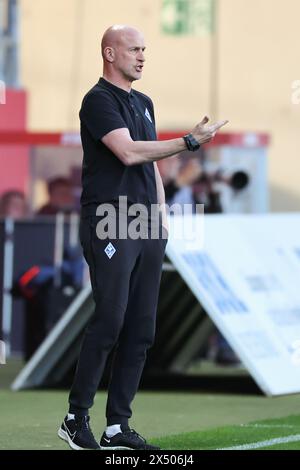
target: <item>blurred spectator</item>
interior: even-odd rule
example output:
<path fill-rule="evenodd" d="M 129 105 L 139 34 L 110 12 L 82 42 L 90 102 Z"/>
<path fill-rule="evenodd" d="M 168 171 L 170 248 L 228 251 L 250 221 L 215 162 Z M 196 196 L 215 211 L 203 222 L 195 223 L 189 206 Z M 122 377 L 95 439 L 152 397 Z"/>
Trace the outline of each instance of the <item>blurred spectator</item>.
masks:
<path fill-rule="evenodd" d="M 24 335 L 25 355 L 25 361 L 29 360 L 30 358 L 74 299 L 82 287 L 83 280 L 84 266 L 81 248 L 77 247 L 65 247 L 62 264 L 58 267 L 46 264 L 33 264 L 16 276 L 12 291 L 13 297 L 24 299 L 25 305 L 25 314 L 26 314 Z M 59 273 L 59 286 L 56 281 Z"/>
<path fill-rule="evenodd" d="M 165 190 L 166 202 L 170 205 L 175 203 L 182 204 L 192 204 L 192 213 L 196 212 L 197 204 L 204 204 L 205 213 L 221 213 L 222 209 L 219 190 L 215 186 L 216 180 L 214 175 L 209 175 L 205 170 L 205 155 L 203 150 L 202 153 L 195 156 L 184 158 L 173 157 L 173 159 L 169 159 L 167 168 L 163 168 L 164 178 L 162 175 Z"/>
<path fill-rule="evenodd" d="M 63 212 L 67 214 L 76 211 L 74 195 L 72 182 L 68 178 L 62 177 L 58 177 L 53 179 L 48 182 L 48 189 L 49 199 L 48 203 L 43 206 L 38 210 L 37 215 L 54 215 L 59 212 Z"/>
<path fill-rule="evenodd" d="M 203 170 L 205 159 L 205 155 L 203 150 L 202 153 L 194 157 L 175 157 L 168 159 L 164 166 L 160 167 L 160 169 L 164 185 L 166 198 L 166 203 L 170 205 L 177 203 L 182 205 L 190 203 L 193 207 L 192 212 L 195 212 L 196 204 L 204 204 L 205 213 L 221 213 L 222 209 L 219 192 L 215 190 L 212 178 Z M 216 364 L 223 365 L 240 365 L 239 359 L 228 343 L 216 327 L 213 333 L 208 339 L 208 346 L 205 354 L 208 359 L 214 360 Z"/>
<path fill-rule="evenodd" d="M 202 171 L 200 162 L 198 158 L 189 158 L 183 161 L 177 157 L 169 159 L 168 166 L 162 174 L 166 198 L 166 203 L 170 205 L 174 203 L 185 204 L 194 204 L 192 193 L 192 186 L 199 178 Z"/>
<path fill-rule="evenodd" d="M 0 217 L 10 217 L 14 219 L 20 219 L 25 218 L 28 214 L 28 209 L 25 196 L 23 192 L 18 190 L 11 190 L 2 194 L 0 201 Z"/>

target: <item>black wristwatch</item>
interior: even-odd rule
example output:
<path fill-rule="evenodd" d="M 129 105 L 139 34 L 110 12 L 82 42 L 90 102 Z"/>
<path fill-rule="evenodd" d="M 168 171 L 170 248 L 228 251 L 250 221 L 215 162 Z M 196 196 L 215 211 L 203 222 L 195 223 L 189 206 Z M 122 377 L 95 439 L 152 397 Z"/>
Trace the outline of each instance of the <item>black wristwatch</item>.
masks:
<path fill-rule="evenodd" d="M 199 149 L 200 147 L 200 145 L 191 133 L 184 136 L 183 137 L 184 140 L 187 148 L 189 151 L 193 151 L 193 152 Z"/>

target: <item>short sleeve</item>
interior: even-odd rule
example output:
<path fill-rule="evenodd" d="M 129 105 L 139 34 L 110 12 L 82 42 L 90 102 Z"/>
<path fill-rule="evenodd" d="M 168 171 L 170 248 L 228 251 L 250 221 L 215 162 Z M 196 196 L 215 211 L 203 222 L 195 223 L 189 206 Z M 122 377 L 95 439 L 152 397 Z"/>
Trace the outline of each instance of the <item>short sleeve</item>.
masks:
<path fill-rule="evenodd" d="M 128 127 L 122 117 L 118 108 L 116 101 L 109 94 L 97 92 L 99 93 L 91 93 L 84 98 L 80 112 L 80 119 L 85 125 L 92 136 L 96 141 L 100 140 L 108 133 L 116 129 Z"/>

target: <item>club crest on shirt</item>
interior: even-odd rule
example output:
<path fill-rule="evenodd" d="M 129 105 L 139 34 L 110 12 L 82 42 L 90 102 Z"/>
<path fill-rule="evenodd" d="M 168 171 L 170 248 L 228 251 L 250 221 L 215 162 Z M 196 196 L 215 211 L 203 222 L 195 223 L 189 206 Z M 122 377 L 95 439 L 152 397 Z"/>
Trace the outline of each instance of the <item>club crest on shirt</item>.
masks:
<path fill-rule="evenodd" d="M 146 107 L 145 111 L 145 115 L 152 124 L 152 122 L 151 116 L 148 109 Z"/>
<path fill-rule="evenodd" d="M 113 247 L 112 243 L 109 243 L 104 250 L 109 259 L 111 259 L 114 254 L 115 254 L 116 250 L 114 246 Z"/>

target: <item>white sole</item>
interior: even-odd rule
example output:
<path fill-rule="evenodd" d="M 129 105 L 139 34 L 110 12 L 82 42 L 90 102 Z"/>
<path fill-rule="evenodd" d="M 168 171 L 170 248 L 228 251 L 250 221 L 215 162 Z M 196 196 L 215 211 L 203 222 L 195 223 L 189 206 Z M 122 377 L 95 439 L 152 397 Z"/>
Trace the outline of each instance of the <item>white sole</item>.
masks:
<path fill-rule="evenodd" d="M 134 449 L 126 447 L 121 446 L 109 447 L 104 446 L 106 447 L 104 447 L 100 446 L 100 450 L 137 450 L 135 449 Z"/>
<path fill-rule="evenodd" d="M 59 438 L 60 438 L 69 444 L 70 448 L 73 450 L 86 450 L 82 448 L 73 443 L 73 442 L 70 438 L 67 432 L 65 431 L 61 428 L 59 428 L 58 433 Z"/>

